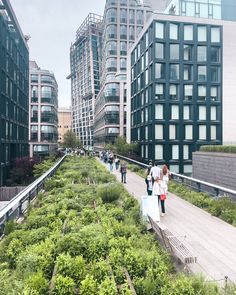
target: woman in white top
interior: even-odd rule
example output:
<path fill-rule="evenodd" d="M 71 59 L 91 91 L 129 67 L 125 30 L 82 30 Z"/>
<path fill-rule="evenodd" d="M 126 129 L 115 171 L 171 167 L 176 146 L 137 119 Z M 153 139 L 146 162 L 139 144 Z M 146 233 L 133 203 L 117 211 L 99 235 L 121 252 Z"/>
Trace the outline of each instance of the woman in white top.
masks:
<path fill-rule="evenodd" d="M 158 202 L 162 203 L 161 204 L 161 216 L 164 216 L 165 214 L 165 201 L 167 194 L 168 190 L 169 172 L 169 171 L 166 165 L 164 165 L 162 169 L 160 174 L 160 178 L 159 178 L 154 181 L 153 188 L 153 195 L 157 195 L 158 197 Z"/>

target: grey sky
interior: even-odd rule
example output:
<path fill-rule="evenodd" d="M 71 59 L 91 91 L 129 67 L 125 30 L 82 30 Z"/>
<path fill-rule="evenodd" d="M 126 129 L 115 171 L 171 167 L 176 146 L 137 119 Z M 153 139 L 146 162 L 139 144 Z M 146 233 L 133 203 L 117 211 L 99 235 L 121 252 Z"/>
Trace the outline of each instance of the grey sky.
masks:
<path fill-rule="evenodd" d="M 30 58 L 36 61 L 40 68 L 53 71 L 57 80 L 59 88 L 59 106 L 69 106 L 71 102 L 70 81 L 65 78 L 70 73 L 69 54 L 69 49 L 71 44 L 75 39 L 76 30 L 87 16 L 89 12 L 97 13 L 102 15 L 104 10 L 105 0 L 19 0 L 11 0 L 11 3 L 24 34 L 30 34 L 31 38 L 29 42 L 30 54 Z"/>

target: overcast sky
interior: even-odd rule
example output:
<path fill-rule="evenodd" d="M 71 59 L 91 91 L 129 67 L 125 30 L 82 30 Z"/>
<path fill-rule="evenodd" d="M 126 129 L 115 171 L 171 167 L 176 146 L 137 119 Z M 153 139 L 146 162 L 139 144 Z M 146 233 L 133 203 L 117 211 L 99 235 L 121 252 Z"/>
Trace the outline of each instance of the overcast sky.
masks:
<path fill-rule="evenodd" d="M 69 52 L 71 43 L 75 40 L 76 31 L 88 14 L 90 12 L 103 15 L 105 0 L 10 0 L 12 6 L 24 34 L 28 34 L 32 37 L 29 42 L 30 55 L 30 59 L 35 60 L 40 68 L 53 71 L 57 80 L 59 88 L 59 106 L 67 106 L 71 105 L 71 99 L 70 80 L 66 80 L 66 76 L 70 75 L 70 67 Z"/>

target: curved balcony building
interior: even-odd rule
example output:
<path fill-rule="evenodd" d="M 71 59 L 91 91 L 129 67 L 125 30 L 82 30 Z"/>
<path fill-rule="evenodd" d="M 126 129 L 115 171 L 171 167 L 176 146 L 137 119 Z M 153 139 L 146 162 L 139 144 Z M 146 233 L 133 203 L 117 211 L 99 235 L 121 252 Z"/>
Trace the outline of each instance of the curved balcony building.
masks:
<path fill-rule="evenodd" d="M 58 88 L 57 83 L 55 77 L 53 73 L 47 70 L 41 70 L 35 62 L 31 60 L 30 65 L 30 119 L 30 138 L 29 136 L 30 144 L 30 156 L 47 156 L 55 152 L 58 146 L 57 139 L 58 141 L 58 110 L 57 112 L 58 104 Z"/>
<path fill-rule="evenodd" d="M 105 8 L 104 17 L 103 45 L 102 52 L 101 83 L 101 88 L 95 102 L 94 138 L 94 145 L 96 148 L 100 148 L 104 147 L 106 143 L 113 143 L 118 136 L 126 136 L 126 95 L 127 89 L 126 80 L 127 54 L 128 50 L 142 30 L 144 24 L 151 14 L 151 8 L 147 5 L 143 4 L 143 1 L 131 0 L 107 0 Z"/>

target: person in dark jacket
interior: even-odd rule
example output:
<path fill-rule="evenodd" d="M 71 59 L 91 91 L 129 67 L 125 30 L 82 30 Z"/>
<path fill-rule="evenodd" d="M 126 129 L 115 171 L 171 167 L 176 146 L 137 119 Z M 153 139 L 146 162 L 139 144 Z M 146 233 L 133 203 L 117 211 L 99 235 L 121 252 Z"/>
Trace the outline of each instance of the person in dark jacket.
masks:
<path fill-rule="evenodd" d="M 127 171 L 127 167 L 125 162 L 122 162 L 120 166 L 121 180 L 122 183 L 126 183 L 126 177 Z"/>

